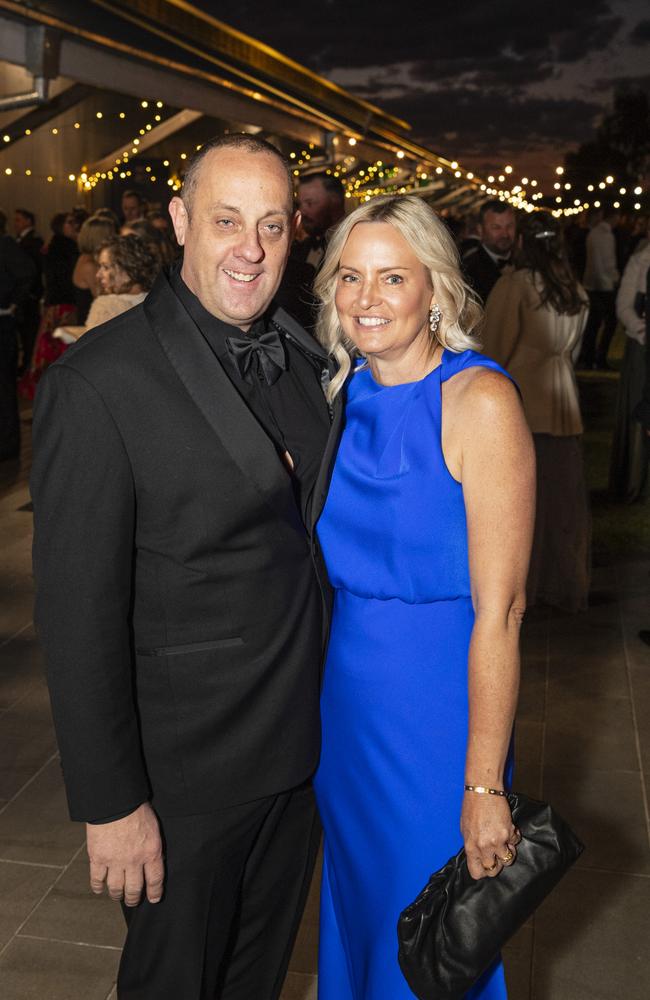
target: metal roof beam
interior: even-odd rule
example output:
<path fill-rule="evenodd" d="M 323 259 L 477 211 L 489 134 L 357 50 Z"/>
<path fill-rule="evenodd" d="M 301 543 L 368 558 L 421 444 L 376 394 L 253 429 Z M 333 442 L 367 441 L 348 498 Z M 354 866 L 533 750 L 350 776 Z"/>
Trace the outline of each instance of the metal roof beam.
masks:
<path fill-rule="evenodd" d="M 203 112 L 186 109 L 175 114 L 149 131 L 142 136 L 138 136 L 137 155 L 138 155 L 189 125 L 203 116 Z M 105 171 L 115 167 L 116 160 L 123 156 L 125 147 L 129 147 L 130 155 L 130 162 L 132 162 L 131 141 L 127 140 L 101 159 L 87 166 L 87 172 Z"/>
<path fill-rule="evenodd" d="M 75 106 L 95 91 L 93 87 L 83 84 L 73 84 L 60 93 L 43 104 L 18 117 L 2 129 L 3 135 L 9 135 L 11 141 L 4 141 L 0 146 L 0 151 L 6 151 L 26 135 L 45 125 L 54 118 Z"/>

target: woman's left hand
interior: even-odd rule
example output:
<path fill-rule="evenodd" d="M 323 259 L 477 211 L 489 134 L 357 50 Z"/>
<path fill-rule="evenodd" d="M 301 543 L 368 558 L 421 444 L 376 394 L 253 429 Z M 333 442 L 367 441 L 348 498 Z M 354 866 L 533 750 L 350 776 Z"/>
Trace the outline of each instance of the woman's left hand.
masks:
<path fill-rule="evenodd" d="M 522 837 L 513 824 L 510 808 L 507 799 L 502 796 L 465 792 L 461 818 L 461 828 L 470 875 L 476 880 L 487 877 L 496 877 L 504 867 L 512 865 L 516 859 L 516 847 Z"/>

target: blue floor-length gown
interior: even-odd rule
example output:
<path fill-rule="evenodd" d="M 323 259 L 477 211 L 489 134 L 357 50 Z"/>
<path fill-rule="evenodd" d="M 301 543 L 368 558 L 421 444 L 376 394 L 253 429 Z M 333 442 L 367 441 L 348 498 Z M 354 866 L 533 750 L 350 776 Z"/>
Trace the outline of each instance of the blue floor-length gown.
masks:
<path fill-rule="evenodd" d="M 336 598 L 322 694 L 323 747 L 315 787 L 325 833 L 320 929 L 319 1000 L 412 1000 L 413 996 L 398 966 L 396 926 L 400 911 L 419 893 L 430 875 L 462 847 L 459 823 L 463 797 L 468 711 L 467 659 L 474 614 L 470 594 L 466 521 L 462 488 L 446 468 L 441 445 L 441 384 L 465 368 L 479 365 L 503 372 L 496 363 L 472 351 L 444 352 L 441 365 L 420 381 L 392 386 L 378 385 L 367 368 L 356 372 L 350 380 L 345 425 L 318 534 Z M 502 967 L 497 961 L 467 996 L 501 1000 L 507 996 Z"/>

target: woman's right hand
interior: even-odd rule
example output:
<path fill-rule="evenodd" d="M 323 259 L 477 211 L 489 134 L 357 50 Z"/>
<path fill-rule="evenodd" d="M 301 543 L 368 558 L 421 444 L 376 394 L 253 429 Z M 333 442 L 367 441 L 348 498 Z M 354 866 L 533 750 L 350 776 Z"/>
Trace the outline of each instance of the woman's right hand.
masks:
<path fill-rule="evenodd" d="M 463 836 L 468 869 L 473 879 L 497 876 L 504 867 L 513 865 L 516 860 L 516 847 L 521 839 L 521 835 L 514 825 L 508 801 L 504 796 L 498 796 L 466 792 L 461 815 L 461 831 Z"/>

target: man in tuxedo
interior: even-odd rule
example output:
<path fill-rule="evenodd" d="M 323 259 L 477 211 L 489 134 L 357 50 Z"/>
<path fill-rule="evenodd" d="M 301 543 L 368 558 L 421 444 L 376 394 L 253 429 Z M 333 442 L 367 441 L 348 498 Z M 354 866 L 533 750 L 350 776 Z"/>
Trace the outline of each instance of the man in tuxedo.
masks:
<path fill-rule="evenodd" d="M 17 208 L 14 214 L 14 229 L 16 240 L 23 252 L 31 259 L 34 266 L 32 280 L 27 294 L 23 300 L 19 315 L 19 328 L 22 353 L 21 371 L 29 368 L 40 321 L 40 302 L 43 292 L 43 239 L 35 232 L 35 215 L 27 208 Z"/>
<path fill-rule="evenodd" d="M 298 205 L 301 215 L 301 225 L 307 237 L 293 243 L 284 278 L 278 293 L 277 301 L 310 332 L 314 329 L 317 317 L 317 302 L 312 290 L 314 279 L 325 253 L 327 232 L 338 223 L 345 213 L 345 192 L 340 179 L 325 171 L 301 176 L 298 189 Z"/>
<path fill-rule="evenodd" d="M 510 264 L 516 235 L 516 219 L 514 211 L 507 203 L 494 199 L 484 203 L 480 211 L 480 219 L 477 229 L 480 242 L 467 250 L 462 259 L 462 265 L 466 278 L 485 304 L 494 285 L 500 276 L 504 267 Z"/>
<path fill-rule="evenodd" d="M 279 996 L 312 871 L 319 835 L 310 781 L 319 756 L 319 678 L 325 638 L 327 592 L 315 569 L 318 554 L 304 527 L 313 492 L 322 504 L 326 479 L 323 451 L 336 438 L 341 404 L 333 408 L 333 428 L 323 390 L 330 375 L 326 354 L 286 313 L 272 306 L 297 224 L 289 166 L 273 146 L 248 135 L 231 135 L 205 144 L 188 167 L 182 194 L 169 204 L 177 238 L 185 253 L 181 265 L 161 275 L 143 304 L 88 334 L 47 371 L 36 396 L 33 489 L 35 520 L 36 620 L 44 651 L 71 818 L 86 821 L 91 887 L 123 901 L 128 930 L 118 981 L 119 1000 L 271 1000 Z"/>

